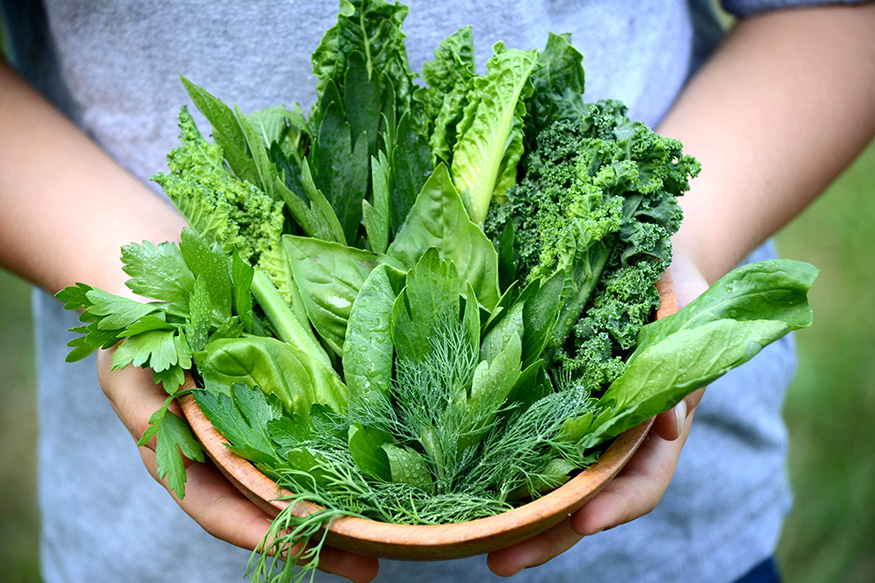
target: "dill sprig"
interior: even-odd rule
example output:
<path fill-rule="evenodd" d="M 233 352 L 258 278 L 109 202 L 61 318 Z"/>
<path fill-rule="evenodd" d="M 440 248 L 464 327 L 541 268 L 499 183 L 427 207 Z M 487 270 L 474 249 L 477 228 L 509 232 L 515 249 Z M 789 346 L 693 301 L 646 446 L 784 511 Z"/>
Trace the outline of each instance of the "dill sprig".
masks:
<path fill-rule="evenodd" d="M 506 424 L 493 430 L 486 436 L 476 465 L 470 469 L 466 483 L 471 491 L 493 491 L 500 501 L 526 496 L 536 497 L 539 493 L 556 487 L 562 484 L 570 470 L 583 468 L 592 461 L 593 456 L 580 450 L 575 443 L 561 440 L 561 433 L 564 425 L 569 420 L 597 410 L 598 401 L 582 388 L 577 386 L 542 397 L 525 410 L 514 412 Z"/>

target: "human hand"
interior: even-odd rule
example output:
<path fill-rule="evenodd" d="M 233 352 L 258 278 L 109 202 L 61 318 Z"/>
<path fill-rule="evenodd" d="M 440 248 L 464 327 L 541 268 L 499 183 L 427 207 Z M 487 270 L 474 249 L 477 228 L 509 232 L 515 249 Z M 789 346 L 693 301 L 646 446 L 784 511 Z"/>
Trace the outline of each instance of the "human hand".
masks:
<path fill-rule="evenodd" d="M 555 526 L 541 534 L 512 546 L 490 553 L 487 558 L 489 568 L 497 575 L 510 576 L 525 568 L 541 565 L 570 548 L 583 538 L 631 521 L 652 511 L 661 499 L 673 476 L 682 449 L 688 436 L 694 411 L 704 392 L 704 387 L 689 395 L 672 409 L 657 416 L 646 439 L 617 476 L 597 495 L 583 507 Z M 697 268 L 683 255 L 675 254 L 671 269 L 679 309 L 684 306 L 707 288 L 707 283 Z"/>
<path fill-rule="evenodd" d="M 148 472 L 165 487 L 180 507 L 211 535 L 240 547 L 252 550 L 258 548 L 269 528 L 272 518 L 252 503 L 228 481 L 211 462 L 185 461 L 187 478 L 185 498 L 180 499 L 158 475 L 155 452 L 155 438 L 138 449 Z M 151 371 L 133 366 L 111 372 L 112 350 L 105 350 L 98 353 L 98 375 L 101 386 L 115 411 L 137 442 L 148 427 L 148 420 L 152 413 L 162 406 L 167 395 L 161 386 L 153 383 Z M 378 563 L 376 559 L 325 546 L 321 550 L 318 569 L 339 575 L 359 583 L 369 582 L 377 575 Z M 171 407 L 177 415 L 182 415 L 175 402 Z"/>

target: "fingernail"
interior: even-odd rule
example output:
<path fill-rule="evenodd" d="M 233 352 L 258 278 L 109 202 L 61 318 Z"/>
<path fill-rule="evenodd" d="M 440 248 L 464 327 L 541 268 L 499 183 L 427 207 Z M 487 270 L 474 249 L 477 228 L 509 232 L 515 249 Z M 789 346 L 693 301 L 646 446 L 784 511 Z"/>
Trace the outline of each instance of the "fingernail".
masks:
<path fill-rule="evenodd" d="M 678 435 L 680 435 L 683 431 L 687 415 L 687 408 L 685 400 L 681 400 L 675 407 L 675 412 L 677 417 Z"/>

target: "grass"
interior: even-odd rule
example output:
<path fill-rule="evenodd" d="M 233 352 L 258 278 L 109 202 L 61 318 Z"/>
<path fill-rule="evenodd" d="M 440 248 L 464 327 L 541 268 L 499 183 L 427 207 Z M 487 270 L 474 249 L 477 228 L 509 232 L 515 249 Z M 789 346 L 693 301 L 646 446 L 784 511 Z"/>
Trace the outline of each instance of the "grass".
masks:
<path fill-rule="evenodd" d="M 875 580 L 875 410 L 875 275 L 870 228 L 875 222 L 875 148 L 873 144 L 821 198 L 777 238 L 783 256 L 810 261 L 822 270 L 811 296 L 816 320 L 812 328 L 797 334 L 800 357 L 799 375 L 786 400 L 786 415 L 793 443 L 788 467 L 797 499 L 779 544 L 778 555 L 787 583 L 868 583 Z M 34 400 L 33 345 L 27 284 L 0 271 L 0 376 L 5 382 L 0 394 L 0 517 L 0 563 L 3 567 L 3 580 L 9 583 L 37 583 L 38 514 L 35 491 L 36 418 Z"/>
<path fill-rule="evenodd" d="M 0 563 L 6 583 L 31 583 L 39 581 L 37 572 L 38 550 L 38 513 L 36 499 L 36 420 L 34 390 L 33 338 L 28 285 L 0 270 L 0 378 L 4 379 L 0 392 L 0 489 Z"/>
<path fill-rule="evenodd" d="M 846 173 L 778 238 L 779 249 L 784 256 L 810 261 L 822 270 L 810 296 L 816 320 L 812 328 L 797 335 L 800 358 L 800 371 L 786 401 L 785 412 L 791 435 L 790 475 L 796 495 L 796 506 L 787 521 L 777 555 L 790 583 L 868 583 L 875 580 L 875 375 L 875 275 L 871 229 L 875 222 L 875 143 L 866 150 Z"/>

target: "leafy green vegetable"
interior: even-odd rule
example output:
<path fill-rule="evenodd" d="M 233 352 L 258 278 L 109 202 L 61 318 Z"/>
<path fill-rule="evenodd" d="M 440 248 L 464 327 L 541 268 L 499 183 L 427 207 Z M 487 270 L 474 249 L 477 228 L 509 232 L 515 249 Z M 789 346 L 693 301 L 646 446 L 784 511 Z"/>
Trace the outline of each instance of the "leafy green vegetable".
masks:
<path fill-rule="evenodd" d="M 537 53 L 506 48 L 501 42 L 494 46 L 495 55 L 487 62 L 488 72 L 485 76 L 474 80 L 472 89 L 468 94 L 463 116 L 457 126 L 456 143 L 453 150 L 452 171 L 454 184 L 461 194 L 473 222 L 483 224 L 491 200 L 503 201 L 507 189 L 516 182 L 517 165 L 523 153 L 523 117 L 525 113 L 525 101 L 533 92 L 530 77 L 537 65 Z"/>
<path fill-rule="evenodd" d="M 810 264 L 789 260 L 768 260 L 742 266 L 722 278 L 687 306 L 675 314 L 645 326 L 640 331 L 638 345 L 630 357 L 625 372 L 601 396 L 607 407 L 583 442 L 593 444 L 615 436 L 662 411 L 670 409 L 685 396 L 752 358 L 765 346 L 792 331 L 810 326 L 813 317 L 806 295 L 818 272 Z"/>
<path fill-rule="evenodd" d="M 626 352 L 633 347 L 638 330 L 649 320 L 659 300 L 654 284 L 671 261 L 670 237 L 680 226 L 681 212 L 676 200 L 688 187 L 689 179 L 698 172 L 698 162 L 682 154 L 679 141 L 659 136 L 642 124 L 628 120 L 625 107 L 613 100 L 587 105 L 574 121 L 566 121 L 561 106 L 566 94 L 554 95 L 545 90 L 549 82 L 539 80 L 543 100 L 538 113 L 545 118 L 549 114 L 560 117 L 537 134 L 536 147 L 526 156 L 524 178 L 508 191 L 508 202 L 492 206 L 484 228 L 494 242 L 514 257 L 517 275 L 529 282 L 559 276 L 564 278 L 559 319 L 551 343 L 562 372 L 590 390 L 602 390 L 622 373 Z M 550 37 L 554 45 L 563 43 L 562 38 Z"/>

